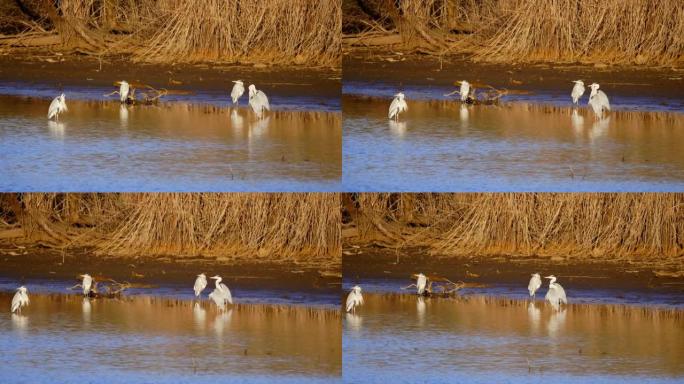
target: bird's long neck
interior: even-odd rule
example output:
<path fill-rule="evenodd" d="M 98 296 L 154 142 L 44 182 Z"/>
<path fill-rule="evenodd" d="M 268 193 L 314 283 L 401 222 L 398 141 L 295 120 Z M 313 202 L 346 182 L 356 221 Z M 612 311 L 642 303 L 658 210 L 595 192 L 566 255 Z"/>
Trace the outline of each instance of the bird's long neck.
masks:
<path fill-rule="evenodd" d="M 219 278 L 216 279 L 215 284 L 216 288 L 219 289 L 220 289 L 220 284 L 222 280 L 223 279 L 219 277 Z"/>
<path fill-rule="evenodd" d="M 555 284 L 556 280 L 555 276 L 554 278 L 553 276 L 550 280 L 550 284 L 548 285 L 553 286 Z"/>

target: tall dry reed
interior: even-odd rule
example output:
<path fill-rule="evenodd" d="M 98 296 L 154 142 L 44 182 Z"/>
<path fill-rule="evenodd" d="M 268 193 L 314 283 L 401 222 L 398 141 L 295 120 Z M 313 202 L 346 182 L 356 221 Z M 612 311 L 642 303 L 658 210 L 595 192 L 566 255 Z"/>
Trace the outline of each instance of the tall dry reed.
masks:
<path fill-rule="evenodd" d="M 63 0 L 53 5 L 46 2 L 32 10 L 46 21 L 40 26 L 34 22 L 26 24 L 33 37 L 38 30 L 47 34 L 58 33 L 63 48 L 99 55 L 123 54 L 138 60 L 172 62 L 207 61 L 322 65 L 337 65 L 339 61 L 341 38 L 341 0 L 293 0 L 237 1 L 213 0 L 193 1 L 181 0 Z"/>
<path fill-rule="evenodd" d="M 404 47 L 441 55 L 452 53 L 467 53 L 480 60 L 499 61 L 605 62 L 628 64 L 672 65 L 684 62 L 684 2 L 672 0 L 405 0 L 401 2 L 362 0 L 363 3 L 378 3 L 377 9 L 383 20 L 390 20 L 389 33 L 400 33 Z M 381 22 L 376 20 L 371 26 L 377 25 Z"/>
<path fill-rule="evenodd" d="M 684 254 L 684 194 L 666 193 L 652 193 L 632 194 L 610 193 L 557 194 L 553 193 L 461 193 L 455 194 L 359 194 L 354 196 L 353 220 L 358 229 L 358 242 L 380 241 L 391 247 L 428 246 L 437 255 L 475 256 L 508 254 L 513 255 L 569 256 L 575 258 L 606 260 L 628 259 L 649 261 L 662 260 L 681 261 Z"/>
<path fill-rule="evenodd" d="M 22 210 L 18 216 L 23 230 L 29 239 L 37 239 L 56 247 L 92 246 L 101 254 L 131 256 L 162 255 L 184 256 L 203 255 L 251 261 L 292 261 L 324 265 L 338 264 L 340 259 L 340 224 L 339 195 L 329 193 L 312 194 L 290 193 L 277 194 L 243 193 L 164 193 L 50 194 L 19 194 Z M 1 212 L 16 209 L 4 200 Z"/>

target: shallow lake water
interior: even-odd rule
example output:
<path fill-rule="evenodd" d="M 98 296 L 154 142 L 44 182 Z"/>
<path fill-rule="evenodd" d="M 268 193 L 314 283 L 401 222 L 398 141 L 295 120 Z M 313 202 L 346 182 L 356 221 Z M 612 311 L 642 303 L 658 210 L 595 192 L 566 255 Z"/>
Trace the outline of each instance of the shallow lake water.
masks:
<path fill-rule="evenodd" d="M 115 102 L 67 101 L 69 111 L 60 117 L 59 122 L 47 120 L 46 114 L 50 100 L 0 96 L 0 111 L 0 191 L 99 191 L 327 191 L 339 189 L 342 166 L 340 113 L 319 111 L 274 111 L 258 120 L 248 108 L 231 109 L 213 106 L 170 103 L 153 106 L 124 107 Z"/>
<path fill-rule="evenodd" d="M 680 382 L 684 377 L 684 313 L 680 310 L 661 310 L 650 308 L 595 304 L 572 304 L 558 311 L 541 303 L 477 296 L 454 299 L 420 298 L 414 295 L 367 294 L 357 314 L 345 314 L 343 342 L 344 357 L 343 368 L 345 382 L 433 382 L 511 383 L 544 382 L 563 383 L 570 382 L 618 383 L 633 382 Z"/>
<path fill-rule="evenodd" d="M 116 383 L 171 382 L 195 383 L 216 380 L 223 382 L 329 382 L 338 380 L 341 373 L 341 322 L 338 310 L 334 310 L 305 306 L 288 306 L 239 304 L 222 313 L 207 302 L 201 304 L 186 300 L 172 300 L 154 297 L 125 297 L 121 299 L 84 299 L 77 295 L 39 295 L 30 293 L 31 304 L 18 316 L 4 309 L 0 314 L 0 358 L 3 368 L 0 372 L 0 383 L 102 382 Z M 9 308 L 11 296 L 3 292 L 0 296 L 0 307 Z"/>
<path fill-rule="evenodd" d="M 515 103 L 498 106 L 466 106 L 451 102 L 409 100 L 407 112 L 397 121 L 388 121 L 387 110 L 391 100 L 343 96 L 344 125 L 343 148 L 343 188 L 347 191 L 485 191 L 489 192 L 504 191 L 684 191 L 684 159 L 680 145 L 684 140 L 684 114 L 670 113 L 613 112 L 606 118 L 598 120 L 585 108 L 575 109 Z"/>

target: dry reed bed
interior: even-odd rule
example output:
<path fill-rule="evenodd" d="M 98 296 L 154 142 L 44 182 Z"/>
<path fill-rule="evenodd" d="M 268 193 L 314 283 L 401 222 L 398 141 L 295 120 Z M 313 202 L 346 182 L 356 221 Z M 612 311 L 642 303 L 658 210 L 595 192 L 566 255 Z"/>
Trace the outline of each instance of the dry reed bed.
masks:
<path fill-rule="evenodd" d="M 58 248 L 79 247 L 94 247 L 97 253 L 118 256 L 172 255 L 177 257 L 202 255 L 242 261 L 295 262 L 324 266 L 340 265 L 340 223 L 339 198 L 338 194 L 294 193 L 288 194 L 236 193 L 221 194 L 215 193 L 55 194 L 30 193 L 3 198 L 0 210 L 6 222 L 14 220 L 20 225 L 27 241 L 40 241 L 45 245 Z"/>
<path fill-rule="evenodd" d="M 360 46 L 372 44 L 383 45 L 400 42 L 395 47 L 441 55 L 453 53 L 469 53 L 474 59 L 498 62 L 520 61 L 595 62 L 646 65 L 681 65 L 684 61 L 684 2 L 672 0 L 420 0 L 409 0 L 398 2 L 362 0 L 380 15 L 370 22 L 368 30 L 345 38 L 345 42 Z M 398 33 L 400 41 L 381 37 Z M 345 26 L 354 21 L 345 19 Z"/>
<path fill-rule="evenodd" d="M 653 263 L 673 263 L 682 266 L 684 254 L 684 194 L 670 193 L 647 193 L 633 194 L 611 193 L 516 193 L 404 194 L 365 194 L 345 196 L 345 207 L 357 229 L 357 235 L 347 241 L 363 244 L 376 243 L 392 248 L 428 246 L 432 254 L 440 256 L 493 256 L 500 255 L 521 256 L 568 257 L 572 259 L 609 261 L 630 260 Z"/>
<path fill-rule="evenodd" d="M 140 61 L 167 62 L 221 61 L 230 62 L 297 64 L 336 66 L 339 62 L 341 38 L 341 0 L 277 0 L 238 2 L 219 0 L 204 0 L 200 2 L 181 0 L 63 0 L 57 3 L 49 2 L 38 3 L 21 0 L 27 10 L 22 18 L 17 6 L 10 14 L 14 21 L 6 30 L 20 29 L 18 33 L 0 39 L 0 46 L 27 47 L 48 47 L 55 50 L 71 50 L 94 55 L 122 54 Z"/>

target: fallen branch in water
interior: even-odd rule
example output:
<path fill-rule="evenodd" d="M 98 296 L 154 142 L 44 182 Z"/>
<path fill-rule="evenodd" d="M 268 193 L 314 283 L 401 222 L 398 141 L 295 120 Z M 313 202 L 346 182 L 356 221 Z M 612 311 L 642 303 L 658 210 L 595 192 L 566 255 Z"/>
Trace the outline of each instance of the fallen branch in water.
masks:
<path fill-rule="evenodd" d="M 98 282 L 94 280 L 93 281 L 91 289 L 87 297 L 94 298 L 116 298 L 120 297 L 123 291 L 131 287 L 131 284 L 128 282 L 118 282 L 113 279 L 108 279 L 104 282 Z M 66 289 L 73 290 L 77 288 L 83 289 L 83 287 L 81 283 L 80 283 Z"/>

